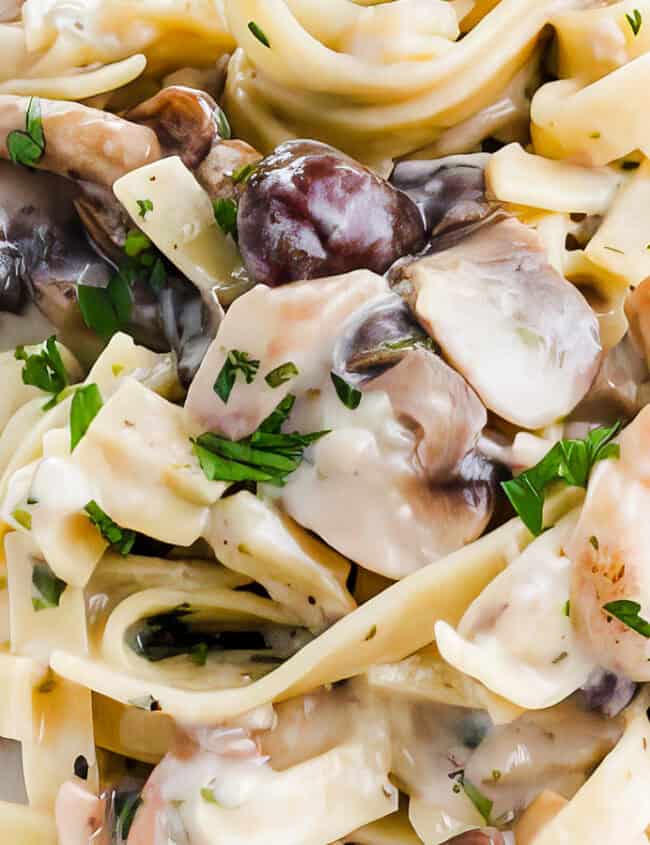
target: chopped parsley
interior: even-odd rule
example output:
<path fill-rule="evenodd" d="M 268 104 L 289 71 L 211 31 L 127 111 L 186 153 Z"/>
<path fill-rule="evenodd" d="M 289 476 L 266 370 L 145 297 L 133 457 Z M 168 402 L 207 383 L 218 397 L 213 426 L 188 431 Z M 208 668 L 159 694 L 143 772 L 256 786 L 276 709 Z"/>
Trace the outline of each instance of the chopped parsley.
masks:
<path fill-rule="evenodd" d="M 270 43 L 267 36 L 257 23 L 251 20 L 248 24 L 248 28 L 252 35 L 266 47 L 268 48 L 270 47 Z"/>
<path fill-rule="evenodd" d="M 203 787 L 205 788 L 201 788 L 200 793 L 201 796 L 206 802 L 219 805 L 212 788 L 207 787 Z"/>
<path fill-rule="evenodd" d="M 639 603 L 629 600 L 617 600 L 604 605 L 603 609 L 606 613 L 620 621 L 627 627 L 639 634 L 645 638 L 650 638 L 650 623 L 640 616 L 641 606 Z"/>
<path fill-rule="evenodd" d="M 642 15 L 639 9 L 634 9 L 632 14 L 626 14 L 626 19 L 630 26 L 635 37 L 637 36 L 641 28 L 642 24 Z"/>
<path fill-rule="evenodd" d="M 40 99 L 31 97 L 26 112 L 25 130 L 14 130 L 8 134 L 6 142 L 7 148 L 11 161 L 17 164 L 32 168 L 40 161 L 44 154 L 46 147 L 41 114 Z"/>
<path fill-rule="evenodd" d="M 67 583 L 57 577 L 47 564 L 43 563 L 39 563 L 33 567 L 32 576 L 32 605 L 34 610 L 37 611 L 54 608 L 59 606 L 60 598 L 67 586 Z"/>
<path fill-rule="evenodd" d="M 15 521 L 17 523 L 26 530 L 30 531 L 32 527 L 32 516 L 30 512 L 23 509 L 17 509 L 12 512 L 12 517 Z"/>
<path fill-rule="evenodd" d="M 139 794 L 134 792 L 130 792 L 125 794 L 116 794 L 114 801 L 115 803 L 114 810 L 116 817 L 115 841 L 119 843 L 126 843 L 134 820 L 137 812 L 142 803 L 142 800 Z"/>
<path fill-rule="evenodd" d="M 566 617 L 570 617 L 571 604 L 569 599 L 568 598 L 563 607 L 563 612 Z"/>
<path fill-rule="evenodd" d="M 72 401 L 70 416 L 70 426 L 71 436 L 70 447 L 72 452 L 84 436 L 93 420 L 104 404 L 99 389 L 95 383 L 80 388 L 76 391 Z"/>
<path fill-rule="evenodd" d="M 232 131 L 227 116 L 221 107 L 217 106 L 213 114 L 219 136 L 221 140 L 228 140 L 232 138 Z"/>
<path fill-rule="evenodd" d="M 241 373 L 245 380 L 246 384 L 252 384 L 256 376 L 260 366 L 260 361 L 251 358 L 248 353 L 237 350 L 230 350 L 227 354 L 226 359 L 213 386 L 214 391 L 224 403 L 227 403 L 235 384 L 238 373 Z"/>
<path fill-rule="evenodd" d="M 56 343 L 56 336 L 51 336 L 40 353 L 28 354 L 23 346 L 17 347 L 14 354 L 15 360 L 21 360 L 25 362 L 22 372 L 22 380 L 24 384 L 34 386 L 47 393 L 52 394 L 52 398 L 43 406 L 43 410 L 49 410 L 57 404 L 59 396 L 69 383 L 69 379 Z"/>
<path fill-rule="evenodd" d="M 238 206 L 234 199 L 226 198 L 219 198 L 213 202 L 213 207 L 215 219 L 217 223 L 226 235 L 231 235 L 236 241 L 237 237 L 237 220 Z"/>
<path fill-rule="evenodd" d="M 108 340 L 128 323 L 131 317 L 133 306 L 133 295 L 131 289 L 132 278 L 126 269 L 121 269 L 112 276 L 107 286 L 103 288 L 80 284 L 77 287 L 79 306 L 86 326 L 97 333 L 103 339 Z"/>
<path fill-rule="evenodd" d="M 596 463 L 602 460 L 618 458 L 620 453 L 619 446 L 611 441 L 619 432 L 621 426 L 619 422 L 608 428 L 603 427 L 592 430 L 584 440 L 563 440 L 557 443 L 538 464 L 511 480 L 502 483 L 502 487 L 515 510 L 529 530 L 536 536 L 543 532 L 543 510 L 545 489 L 554 482 L 563 481 L 572 486 L 582 487 L 586 488 L 591 470 Z"/>
<path fill-rule="evenodd" d="M 88 516 L 92 524 L 96 526 L 103 538 L 123 556 L 127 556 L 131 551 L 136 540 L 137 535 L 135 531 L 122 528 L 110 518 L 93 499 L 85 505 L 84 510 Z"/>
<path fill-rule="evenodd" d="M 590 544 L 595 550 L 599 550 L 599 543 L 598 539 L 595 535 L 591 535 L 589 539 Z"/>
<path fill-rule="evenodd" d="M 147 250 L 151 249 L 152 245 L 151 241 L 145 233 L 138 229 L 131 229 L 128 233 L 124 245 L 124 251 L 127 256 L 132 258 L 140 255 Z M 150 210 L 154 209 L 152 203 Z M 139 206 L 141 201 L 137 201 Z"/>
<path fill-rule="evenodd" d="M 482 793 L 472 782 L 465 778 L 464 771 L 451 773 L 449 776 L 456 779 L 453 789 L 454 793 L 459 793 L 461 788 L 488 825 L 490 822 L 493 806 L 493 802 Z M 499 772 L 498 776 L 495 780 L 500 779 L 501 773 Z"/>
<path fill-rule="evenodd" d="M 331 371 L 331 378 L 339 398 L 344 405 L 349 409 L 354 410 L 358 408 L 362 399 L 362 392 L 335 373 Z"/>
<path fill-rule="evenodd" d="M 200 667 L 205 666 L 207 659 L 209 649 L 208 644 L 204 642 L 200 642 L 193 646 L 190 655 L 191 662 Z"/>
<path fill-rule="evenodd" d="M 136 200 L 139 210 L 139 216 L 143 219 L 145 218 L 147 213 L 153 211 L 154 207 L 153 202 L 149 199 L 142 200 Z"/>
<path fill-rule="evenodd" d="M 232 172 L 232 180 L 234 184 L 246 183 L 250 177 L 257 168 L 256 164 L 249 163 L 243 165 Z"/>
<path fill-rule="evenodd" d="M 278 387 L 299 375 L 299 370 L 293 362 L 286 362 L 273 370 L 266 375 L 265 378 L 266 383 L 272 388 L 276 388 Z"/>
<path fill-rule="evenodd" d="M 288 476 L 297 469 L 303 458 L 304 450 L 330 432 L 322 431 L 305 434 L 293 433 L 283 433 L 279 430 L 289 414 L 295 400 L 294 396 L 289 395 L 250 437 L 235 442 L 211 433 L 202 434 L 194 443 L 194 452 L 206 477 L 211 481 L 241 482 L 246 481 L 267 483 L 276 486 L 283 486 Z"/>

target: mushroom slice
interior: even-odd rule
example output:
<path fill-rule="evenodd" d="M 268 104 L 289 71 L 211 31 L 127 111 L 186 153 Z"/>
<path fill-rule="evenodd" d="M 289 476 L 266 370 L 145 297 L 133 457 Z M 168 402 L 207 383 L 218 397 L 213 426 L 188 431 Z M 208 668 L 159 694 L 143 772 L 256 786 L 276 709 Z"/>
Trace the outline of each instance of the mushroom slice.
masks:
<path fill-rule="evenodd" d="M 435 238 L 447 232 L 479 223 L 491 214 L 496 206 L 486 198 L 485 169 L 490 157 L 487 153 L 453 156 L 431 161 L 407 161 L 396 165 L 390 180 L 396 187 L 409 195 L 421 211 L 428 231 Z"/>
<path fill-rule="evenodd" d="M 160 145 L 154 132 L 146 126 L 140 126 L 109 113 L 75 103 L 40 99 L 40 105 L 45 146 L 43 156 L 34 166 L 76 180 L 82 179 L 108 186 L 125 173 L 159 159 L 161 155 Z M 13 131 L 24 131 L 30 98 L 10 95 L 0 95 L 0 158 L 10 159 L 6 138 Z"/>
<path fill-rule="evenodd" d="M 399 290 L 405 295 L 419 320 L 455 368 L 462 373 L 482 399 L 487 408 L 515 425 L 533 429 L 546 426 L 569 413 L 588 392 L 600 365 L 601 349 L 597 319 L 580 292 L 551 267 L 536 233 L 512 217 L 478 229 L 454 247 L 413 262 L 399 270 Z"/>
<path fill-rule="evenodd" d="M 165 155 L 179 155 L 185 165 L 191 169 L 197 166 L 205 158 L 213 144 L 218 138 L 218 130 L 214 115 L 216 104 L 211 96 L 202 91 L 178 85 L 174 85 L 163 89 L 154 96 L 127 112 L 126 118 L 135 123 L 146 126 L 154 131 Z"/>
<path fill-rule="evenodd" d="M 495 482 L 491 466 L 472 452 L 486 420 L 485 410 L 468 384 L 439 358 L 427 350 L 410 350 L 399 364 L 363 386 L 363 398 L 357 410 L 347 410 L 329 385 L 316 396 L 298 401 L 290 422 L 300 430 L 333 430 L 312 449 L 312 455 L 289 478 L 280 495 L 285 509 L 303 526 L 315 532 L 337 550 L 366 568 L 397 580 L 476 539 L 485 528 L 493 511 Z"/>

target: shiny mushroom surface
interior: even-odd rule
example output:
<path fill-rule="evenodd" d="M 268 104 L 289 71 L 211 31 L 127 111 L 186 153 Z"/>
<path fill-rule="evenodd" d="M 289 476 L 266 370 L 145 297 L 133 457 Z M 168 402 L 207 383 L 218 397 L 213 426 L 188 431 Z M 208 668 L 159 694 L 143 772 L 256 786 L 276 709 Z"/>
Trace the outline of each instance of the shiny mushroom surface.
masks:
<path fill-rule="evenodd" d="M 451 248 L 403 265 L 394 278 L 397 289 L 406 297 L 416 317 L 441 349 L 444 356 L 472 385 L 488 409 L 515 425 L 530 429 L 548 425 L 570 412 L 587 393 L 598 371 L 601 349 L 597 319 L 583 296 L 552 267 L 536 234 L 516 219 L 505 219 L 479 229 Z"/>

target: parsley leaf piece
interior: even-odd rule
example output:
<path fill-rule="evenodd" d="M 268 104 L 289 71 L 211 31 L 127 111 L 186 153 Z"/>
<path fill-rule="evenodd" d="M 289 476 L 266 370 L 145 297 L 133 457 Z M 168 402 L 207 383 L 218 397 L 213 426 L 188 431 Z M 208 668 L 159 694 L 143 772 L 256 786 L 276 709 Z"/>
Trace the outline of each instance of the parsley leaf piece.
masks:
<path fill-rule="evenodd" d="M 45 139 L 43 127 L 40 100 L 31 96 L 26 113 L 26 132 L 39 147 L 44 151 L 45 149 Z"/>
<path fill-rule="evenodd" d="M 299 370 L 293 362 L 286 362 L 273 370 L 266 375 L 265 378 L 266 383 L 272 388 L 276 388 L 287 382 L 293 378 L 299 375 Z"/>
<path fill-rule="evenodd" d="M 128 233 L 124 245 L 124 251 L 126 255 L 132 258 L 138 256 L 145 251 L 152 247 L 152 242 L 145 233 L 138 229 L 131 229 Z"/>
<path fill-rule="evenodd" d="M 13 130 L 7 137 L 7 147 L 12 162 L 27 167 L 32 168 L 39 162 L 43 155 L 43 149 L 25 132 L 21 130 Z"/>
<path fill-rule="evenodd" d="M 214 794 L 213 790 L 208 787 L 203 787 L 205 788 L 201 788 L 200 793 L 201 796 L 206 802 L 214 804 L 219 804 Z"/>
<path fill-rule="evenodd" d="M 331 378 L 339 398 L 344 405 L 351 410 L 357 409 L 361 403 L 362 397 L 361 391 L 347 382 L 334 372 L 331 372 Z"/>
<path fill-rule="evenodd" d="M 121 843 L 126 843 L 134 820 L 137 812 L 143 801 L 138 793 L 132 793 L 120 794 L 115 795 L 115 804 L 114 811 L 117 817 L 115 833 L 116 837 L 115 841 Z"/>
<path fill-rule="evenodd" d="M 219 481 L 238 482 L 242 481 L 269 482 L 273 481 L 273 476 L 268 473 L 235 461 L 223 458 L 194 442 L 193 450 L 206 477 L 209 481 Z"/>
<path fill-rule="evenodd" d="M 104 404 L 98 386 L 93 383 L 81 388 L 76 391 L 72 401 L 70 416 L 71 442 L 71 451 L 73 451 L 84 436 L 93 420 Z"/>
<path fill-rule="evenodd" d="M 225 404 L 228 402 L 230 395 L 235 384 L 238 372 L 241 372 L 244 377 L 247 384 L 252 384 L 255 378 L 260 365 L 260 361 L 250 358 L 248 353 L 237 350 L 230 350 L 227 355 L 223 366 L 213 386 L 213 390 Z"/>
<path fill-rule="evenodd" d="M 103 538 L 113 546 L 121 555 L 126 557 L 131 552 L 137 536 L 136 532 L 131 530 L 122 528 L 109 517 L 93 499 L 85 505 L 84 510 L 88 516 L 92 524 L 96 526 Z"/>
<path fill-rule="evenodd" d="M 294 406 L 296 399 L 295 395 L 287 394 L 274 410 L 261 424 L 253 436 L 254 438 L 258 433 L 279 434 L 283 425 L 288 418 Z"/>
<path fill-rule="evenodd" d="M 143 220 L 146 216 L 147 212 L 153 212 L 154 208 L 153 202 L 149 199 L 142 200 L 136 200 L 139 210 L 139 215 Z"/>
<path fill-rule="evenodd" d="M 489 824 L 493 806 L 493 802 L 484 795 L 477 787 L 464 777 L 462 779 L 462 787 L 466 795 L 476 808 L 487 824 Z"/>
<path fill-rule="evenodd" d="M 221 140 L 228 140 L 232 138 L 232 130 L 226 114 L 221 107 L 217 106 L 213 114 L 219 136 Z"/>
<path fill-rule="evenodd" d="M 12 514 L 12 518 L 22 527 L 27 530 L 31 530 L 32 526 L 32 516 L 30 512 L 23 509 L 15 509 Z"/>
<path fill-rule="evenodd" d="M 219 198 L 213 202 L 213 207 L 215 219 L 222 230 L 226 235 L 231 235 L 236 241 L 237 237 L 237 219 L 238 207 L 236 201 L 230 198 Z"/>
<path fill-rule="evenodd" d="M 198 445 L 222 457 L 261 468 L 264 470 L 273 469 L 288 473 L 293 472 L 299 464 L 295 459 L 289 458 L 282 454 L 256 449 L 244 441 L 235 442 L 211 433 L 207 433 L 200 436 L 197 440 Z"/>
<path fill-rule="evenodd" d="M 543 509 L 545 488 L 553 482 L 562 480 L 571 486 L 586 487 L 593 467 L 599 461 L 619 458 L 620 450 L 618 444 L 611 442 L 622 426 L 618 421 L 614 426 L 594 429 L 582 440 L 563 440 L 556 444 L 538 464 L 511 480 L 502 483 L 502 487 L 515 510 L 532 534 L 536 536 L 543 532 Z"/>
<path fill-rule="evenodd" d="M 25 130 L 14 130 L 8 134 L 6 142 L 9 155 L 12 162 L 32 168 L 41 160 L 45 151 L 45 138 L 42 124 L 40 99 L 31 97 L 26 111 Z"/>
<path fill-rule="evenodd" d="M 234 184 L 246 183 L 250 177 L 257 168 L 257 164 L 247 163 L 238 168 L 233 172 L 231 177 Z"/>
<path fill-rule="evenodd" d="M 206 642 L 201 642 L 193 646 L 190 655 L 191 661 L 196 665 L 201 667 L 206 665 L 208 653 L 208 646 Z"/>
<path fill-rule="evenodd" d="M 617 600 L 603 605 L 603 610 L 620 621 L 627 627 L 639 634 L 645 638 L 650 638 L 650 623 L 640 616 L 641 606 L 639 603 L 629 600 Z"/>
<path fill-rule="evenodd" d="M 103 288 L 79 284 L 77 290 L 79 305 L 86 326 L 97 333 L 103 339 L 108 340 L 124 326 L 130 320 L 133 308 L 133 294 L 131 288 L 132 274 L 126 267 L 112 275 L 107 287 Z"/>
<path fill-rule="evenodd" d="M 325 430 L 306 434 L 290 433 L 292 434 L 278 433 L 269 433 L 258 430 L 251 435 L 250 439 L 250 443 L 258 449 L 266 449 L 271 450 L 277 453 L 292 456 L 301 454 L 303 450 L 331 432 L 331 430 Z"/>
<path fill-rule="evenodd" d="M 35 611 L 59 607 L 60 598 L 67 586 L 67 583 L 57 577 L 47 564 L 42 564 L 38 563 L 33 567 L 32 576 L 32 605 Z"/>
<path fill-rule="evenodd" d="M 641 28 L 642 24 L 642 15 L 639 9 L 634 9 L 632 14 L 626 14 L 626 19 L 630 26 L 635 37 L 637 36 Z"/>
<path fill-rule="evenodd" d="M 163 261 L 160 257 L 156 258 L 151 270 L 148 280 L 150 287 L 157 293 L 163 289 L 167 280 L 167 272 Z"/>
<path fill-rule="evenodd" d="M 250 21 L 248 24 L 248 28 L 252 35 L 265 46 L 268 48 L 270 47 L 270 43 L 266 35 L 256 22 Z"/>
<path fill-rule="evenodd" d="M 42 410 L 48 410 L 56 405 L 58 396 L 66 387 L 69 381 L 68 376 L 56 343 L 56 336 L 51 336 L 46 342 L 45 347 L 41 352 L 29 355 L 23 346 L 17 347 L 14 353 L 14 357 L 25 362 L 22 372 L 22 380 L 24 384 L 34 386 L 47 393 L 53 394 Z"/>

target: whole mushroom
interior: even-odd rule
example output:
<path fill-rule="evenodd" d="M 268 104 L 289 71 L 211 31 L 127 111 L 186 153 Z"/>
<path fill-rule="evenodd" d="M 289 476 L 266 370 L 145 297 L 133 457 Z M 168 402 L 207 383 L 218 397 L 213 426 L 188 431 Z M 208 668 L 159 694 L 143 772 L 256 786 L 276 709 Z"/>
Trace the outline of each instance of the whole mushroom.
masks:
<path fill-rule="evenodd" d="M 284 143 L 262 161 L 250 178 L 239 205 L 238 218 L 239 243 L 246 267 L 256 282 L 274 286 L 298 280 L 321 278 L 362 268 L 383 274 L 398 258 L 418 251 L 425 243 L 424 225 L 418 209 L 409 197 L 346 155 L 331 147 L 314 141 L 297 140 Z"/>

